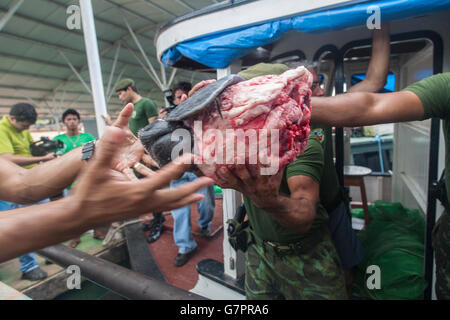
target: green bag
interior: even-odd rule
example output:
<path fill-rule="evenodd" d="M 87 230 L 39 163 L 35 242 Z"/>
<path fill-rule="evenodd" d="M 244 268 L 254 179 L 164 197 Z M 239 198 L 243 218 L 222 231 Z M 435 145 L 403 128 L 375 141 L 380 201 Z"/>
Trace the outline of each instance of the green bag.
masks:
<path fill-rule="evenodd" d="M 358 234 L 366 251 L 366 255 L 364 259 L 356 269 L 354 284 L 354 293 L 357 297 L 380 300 L 393 300 L 422 299 L 423 293 L 427 286 L 424 276 L 424 252 L 425 230 L 425 220 L 418 210 L 410 210 L 405 208 L 399 203 L 392 203 L 377 201 L 373 205 L 369 206 L 370 222 L 367 227 Z M 372 275 L 367 268 L 372 265 L 379 266 L 381 283 L 380 289 L 368 289 L 367 280 Z"/>

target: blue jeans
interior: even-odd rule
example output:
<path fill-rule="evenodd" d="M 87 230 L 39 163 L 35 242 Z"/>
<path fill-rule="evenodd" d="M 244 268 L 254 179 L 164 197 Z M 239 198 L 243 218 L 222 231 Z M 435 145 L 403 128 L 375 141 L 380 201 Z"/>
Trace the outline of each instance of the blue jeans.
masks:
<path fill-rule="evenodd" d="M 174 220 L 173 235 L 175 243 L 179 249 L 179 253 L 184 254 L 196 248 L 197 245 L 191 233 L 192 226 L 191 223 L 191 213 L 190 206 L 187 206 L 180 208 L 171 211 Z M 209 226 L 213 218 L 215 207 L 215 195 L 213 186 L 208 186 L 196 192 L 204 195 L 205 199 L 197 203 L 199 214 L 200 215 L 198 222 L 200 227 L 204 228 Z M 197 176 L 193 173 L 187 172 L 178 180 L 171 181 L 170 187 L 173 188 L 180 186 L 185 183 L 193 181 L 197 179 Z"/>
<path fill-rule="evenodd" d="M 28 253 L 18 258 L 21 264 L 21 265 L 19 269 L 22 273 L 25 273 L 30 271 L 38 267 L 38 263 L 36 259 L 36 255 L 33 253 Z M 15 209 L 22 208 L 30 206 L 31 205 L 22 205 L 14 203 L 4 201 L 0 201 L 0 211 L 12 210 Z M 37 203 L 35 204 L 41 204 L 49 202 L 49 198 L 44 200 Z"/>
<path fill-rule="evenodd" d="M 350 269 L 359 264 L 365 256 L 365 252 L 361 242 L 352 227 L 351 217 L 345 204 L 342 201 L 329 215 L 329 221 L 328 225 L 332 238 L 332 239 L 337 251 L 344 269 Z"/>

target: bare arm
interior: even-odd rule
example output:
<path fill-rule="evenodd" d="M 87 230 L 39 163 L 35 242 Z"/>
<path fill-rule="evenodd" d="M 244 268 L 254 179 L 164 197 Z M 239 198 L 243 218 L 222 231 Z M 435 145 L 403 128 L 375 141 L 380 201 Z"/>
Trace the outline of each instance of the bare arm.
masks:
<path fill-rule="evenodd" d="M 81 160 L 81 148 L 78 148 L 57 159 L 47 162 L 28 170 L 18 166 L 0 157 L 0 199 L 22 204 L 34 203 L 54 195 L 60 192 L 74 181 L 84 164 Z M 115 162 L 116 170 L 122 171 L 127 168 L 132 166 L 138 161 L 143 160 L 144 162 L 152 164 L 153 160 L 149 156 L 144 153 L 144 149 L 140 141 L 135 138 L 128 127 L 128 123 L 133 111 L 133 106 L 130 104 L 123 109 L 114 125 L 126 132 L 128 140 L 128 145 L 122 148 Z"/>
<path fill-rule="evenodd" d="M 83 163 L 81 160 L 81 148 L 78 148 L 68 153 L 63 156 L 30 169 L 25 169 L 5 159 L 0 159 L 0 199 L 17 203 L 24 204 L 35 203 L 49 197 L 59 193 L 73 182 L 82 167 Z"/>
<path fill-rule="evenodd" d="M 112 169 L 114 165 L 114 156 L 126 139 L 125 134 L 116 128 L 108 128 L 100 145 L 93 158 L 86 167 L 79 181 L 75 194 L 63 199 L 41 205 L 3 212 L 0 217 L 0 262 L 13 258 L 25 253 L 73 238 L 91 228 L 110 222 L 124 220 L 139 216 L 148 212 L 162 212 L 184 206 L 202 200 L 203 196 L 194 192 L 212 183 L 211 179 L 203 177 L 174 189 L 167 189 L 163 188 L 173 180 L 177 180 L 190 165 L 183 164 L 183 159 L 175 163 L 170 164 L 143 179 L 136 181 L 128 181 Z"/>
<path fill-rule="evenodd" d="M 331 126 L 344 127 L 371 125 L 376 124 L 420 120 L 423 120 L 424 114 L 424 108 L 422 103 L 417 95 L 409 91 L 401 91 L 397 92 L 384 94 L 364 93 L 353 93 L 343 94 L 332 97 L 312 97 L 312 111 L 311 122 L 320 123 Z"/>
<path fill-rule="evenodd" d="M 156 116 L 152 117 L 148 119 L 148 123 L 150 124 L 159 118 L 157 117 L 159 116 Z"/>
<path fill-rule="evenodd" d="M 348 91 L 348 93 L 359 92 L 370 92 L 375 93 L 380 91 L 385 86 L 388 73 L 389 73 L 390 45 L 389 23 L 383 23 L 380 29 L 374 29 L 373 36 L 372 53 L 365 79 L 359 83 L 351 87 Z"/>
<path fill-rule="evenodd" d="M 307 232 L 310 228 L 315 217 L 316 211 L 316 206 L 319 200 L 319 184 L 310 177 L 298 175 L 288 179 L 288 183 L 291 194 L 290 197 L 279 195 L 276 200 L 269 204 L 263 209 L 282 225 L 287 228 L 303 233 Z"/>
<path fill-rule="evenodd" d="M 316 212 L 315 208 L 319 197 L 319 185 L 311 177 L 298 175 L 288 179 L 288 183 L 291 194 L 289 197 L 279 194 L 279 188 L 283 172 L 282 169 L 279 174 L 272 176 L 268 176 L 260 175 L 254 179 L 243 165 L 236 165 L 236 175 L 232 174 L 228 169 L 222 168 L 216 173 L 219 178 L 218 184 L 222 187 L 234 189 L 239 191 L 246 195 L 258 208 L 262 209 L 272 216 L 279 223 L 285 227 L 302 233 L 307 232 L 311 226 Z"/>
<path fill-rule="evenodd" d="M 15 155 L 11 153 L 5 153 L 0 155 L 0 158 L 10 161 L 18 165 L 19 166 L 25 166 L 34 164 L 51 160 L 55 158 L 55 156 L 53 153 L 43 156 L 35 156 L 31 157 L 21 156 Z"/>

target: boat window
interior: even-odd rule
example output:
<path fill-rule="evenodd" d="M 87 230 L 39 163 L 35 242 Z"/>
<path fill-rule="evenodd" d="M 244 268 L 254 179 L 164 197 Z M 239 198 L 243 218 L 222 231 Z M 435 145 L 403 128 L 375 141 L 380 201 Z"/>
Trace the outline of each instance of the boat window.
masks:
<path fill-rule="evenodd" d="M 335 70 L 336 62 L 335 64 L 336 57 L 336 53 L 329 51 L 324 51 L 315 61 L 318 75 L 323 79 L 322 89 L 324 89 L 326 96 L 334 95 L 335 91 L 334 80 Z"/>
<path fill-rule="evenodd" d="M 380 92 L 390 92 L 399 90 L 405 87 L 409 84 L 419 80 L 432 74 L 433 62 L 432 64 L 433 53 L 431 41 L 424 39 L 417 39 L 413 40 L 391 42 L 391 48 L 390 71 L 386 85 Z M 394 124 L 382 124 L 384 125 L 350 128 L 350 163 L 371 168 L 373 172 L 380 173 L 389 173 L 393 168 L 393 150 Z M 371 45 L 360 45 L 353 47 L 346 51 L 344 58 L 344 71 L 346 83 L 352 86 L 365 79 L 367 70 L 371 56 Z M 430 121 L 418 122 L 412 125 L 428 131 L 430 126 Z"/>

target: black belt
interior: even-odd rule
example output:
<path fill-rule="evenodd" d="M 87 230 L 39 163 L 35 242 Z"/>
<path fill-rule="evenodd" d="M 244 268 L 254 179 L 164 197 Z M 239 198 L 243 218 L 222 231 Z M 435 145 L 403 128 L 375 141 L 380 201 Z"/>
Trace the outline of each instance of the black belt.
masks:
<path fill-rule="evenodd" d="M 247 228 L 250 236 L 249 239 L 249 244 L 255 244 L 262 247 L 266 250 L 272 251 L 279 255 L 288 254 L 300 254 L 308 252 L 323 240 L 324 235 L 326 231 L 325 227 L 315 231 L 318 234 L 311 237 L 307 237 L 301 241 L 284 244 L 271 241 L 264 240 L 259 237 L 251 228 Z"/>

